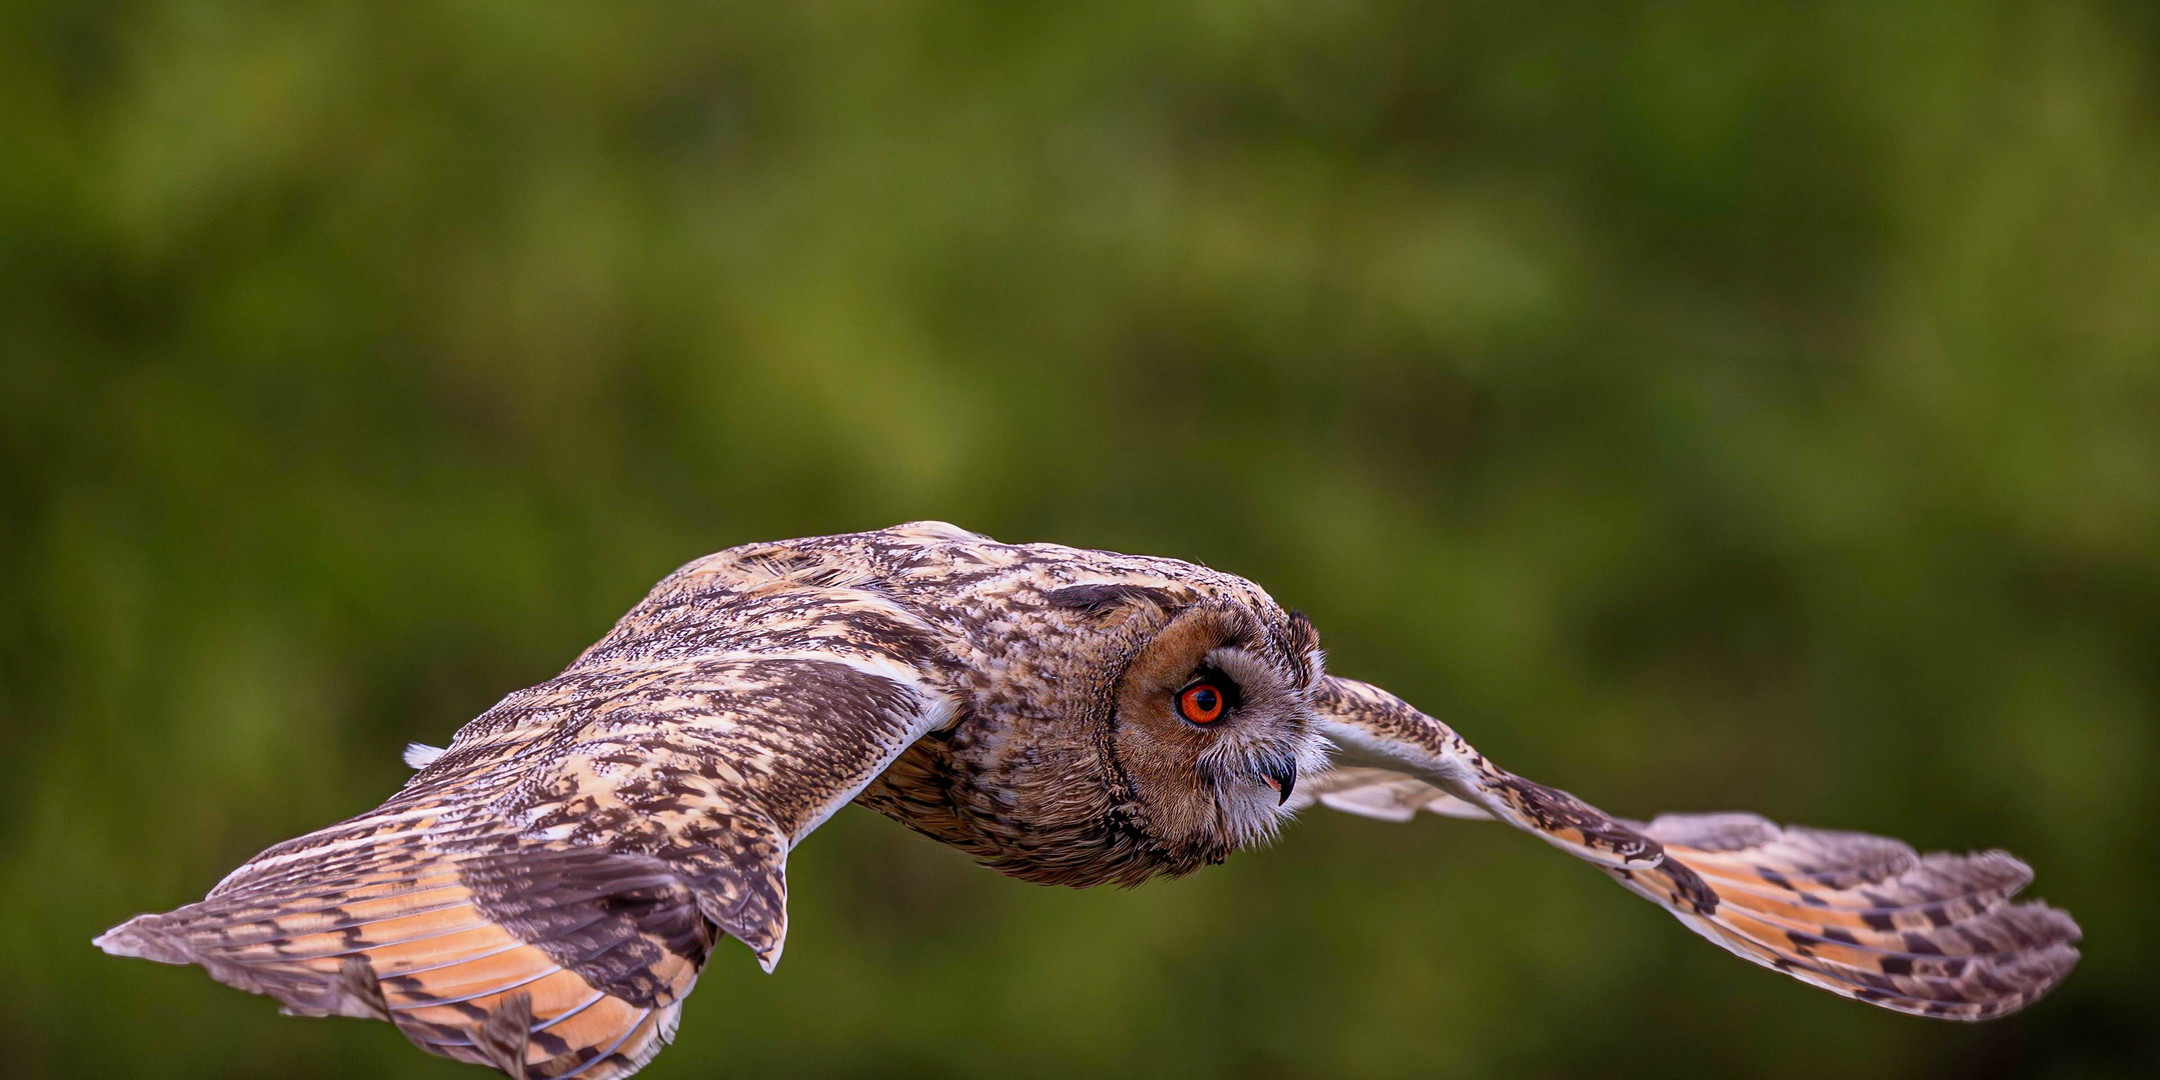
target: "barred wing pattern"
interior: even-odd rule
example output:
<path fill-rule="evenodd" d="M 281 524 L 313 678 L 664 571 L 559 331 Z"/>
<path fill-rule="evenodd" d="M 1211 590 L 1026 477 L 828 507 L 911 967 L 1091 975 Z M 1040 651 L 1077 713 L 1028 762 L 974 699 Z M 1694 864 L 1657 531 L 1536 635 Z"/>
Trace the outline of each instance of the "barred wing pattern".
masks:
<path fill-rule="evenodd" d="M 1324 731 L 1338 747 L 1337 768 L 1314 779 L 1312 801 L 1367 816 L 1406 821 L 1420 808 L 1452 816 L 1497 818 L 1598 866 L 1626 887 L 1667 909 L 1690 929 L 1735 954 L 1826 990 L 1900 1012 L 1957 1020 L 1984 1020 L 2021 1009 L 2052 990 L 2076 964 L 2079 927 L 2066 913 L 2039 903 L 2009 901 L 2032 878 L 2028 866 L 2005 852 L 1920 855 L 1899 841 L 1857 833 L 1780 826 L 1750 814 L 1674 814 L 1641 824 L 1610 817 L 1565 792 L 1533 783 L 1494 766 L 1445 725 L 1369 684 L 1329 677 L 1315 696 Z"/>
<path fill-rule="evenodd" d="M 558 678 L 512 695 L 467 726 L 392 799 L 368 814 L 271 848 L 238 869 L 199 903 L 129 921 L 98 939 L 109 953 L 200 965 L 221 982 L 276 998 L 288 1013 L 388 1019 L 423 1050 L 525 1077 L 610 1079 L 635 1072 L 671 1039 L 682 1004 L 721 932 L 745 942 L 768 971 L 779 958 L 785 933 L 785 860 L 790 849 L 921 736 L 950 722 L 955 705 L 930 674 L 935 650 L 915 647 L 932 632 L 874 592 L 761 588 L 710 560 L 680 570 Z"/>

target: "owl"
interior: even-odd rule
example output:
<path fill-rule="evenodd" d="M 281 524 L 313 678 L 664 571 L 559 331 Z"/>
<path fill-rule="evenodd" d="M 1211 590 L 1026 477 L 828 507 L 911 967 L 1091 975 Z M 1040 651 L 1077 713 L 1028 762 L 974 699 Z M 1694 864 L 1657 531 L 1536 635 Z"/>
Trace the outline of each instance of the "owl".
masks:
<path fill-rule="evenodd" d="M 1919 855 L 1895 839 L 1779 825 L 1745 813 L 1675 814 L 1629 822 L 1498 767 L 1441 722 L 1377 687 L 1327 673 L 1313 624 L 1245 579 L 1186 562 L 1040 544 L 1008 545 L 940 522 L 735 548 L 694 561 L 668 577 L 557 677 L 505 697 L 439 748 L 409 747 L 410 782 L 375 810 L 262 851 L 189 906 L 133 918 L 96 939 L 107 953 L 202 967 L 223 983 L 275 998 L 288 1013 L 387 1019 L 422 1050 L 529 1078 L 627 1077 L 668 1044 L 701 970 L 733 937 L 769 972 L 786 942 L 788 854 L 841 806 L 856 801 L 1017 879 L 1080 887 L 1186 874 L 1272 838 L 1297 810 L 1315 805 L 1395 822 L 1426 814 L 1506 823 L 1594 866 L 1727 951 L 1838 994 L 1917 1016 L 1979 1021 L 2018 1010 L 2054 988 L 2077 962 L 2078 925 L 2058 909 L 2010 900 L 2032 877 L 2006 852 Z"/>

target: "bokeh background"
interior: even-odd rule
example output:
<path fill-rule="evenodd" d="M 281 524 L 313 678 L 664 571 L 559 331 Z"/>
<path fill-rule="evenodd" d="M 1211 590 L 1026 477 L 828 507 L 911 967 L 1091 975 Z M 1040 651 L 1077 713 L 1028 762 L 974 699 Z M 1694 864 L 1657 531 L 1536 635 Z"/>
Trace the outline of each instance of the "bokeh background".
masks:
<path fill-rule="evenodd" d="M 2009 846 L 2088 930 L 2086 962 L 2057 997 L 2007 1022 L 1964 1028 L 1873 1012 L 1734 961 L 1591 871 L 1504 829 L 1430 819 L 1409 828 L 1318 814 L 1278 846 L 1185 881 L 1085 894 L 1009 883 L 862 810 L 844 812 L 797 854 L 788 960 L 773 977 L 723 953 L 650 1077 L 2154 1076 L 2159 1070 L 2160 279 L 2160 7 L 2143 2 L 1744 5 L 1328 2 L 1013 4 L 68 3 L 0 6 L 0 1072 L 17 1077 L 464 1077 L 478 1071 L 418 1055 L 387 1025 L 292 1019 L 195 971 L 106 958 L 88 939 L 130 913 L 188 902 L 259 847 L 368 807 L 400 785 L 406 740 L 438 742 L 504 693 L 550 676 L 673 566 L 731 544 L 942 517 L 994 535 L 1180 556 L 1251 576 L 1317 619 L 1338 671 L 1382 682 L 1454 723 L 1497 760 L 1624 814 L 1739 807 L 1946 848 Z"/>

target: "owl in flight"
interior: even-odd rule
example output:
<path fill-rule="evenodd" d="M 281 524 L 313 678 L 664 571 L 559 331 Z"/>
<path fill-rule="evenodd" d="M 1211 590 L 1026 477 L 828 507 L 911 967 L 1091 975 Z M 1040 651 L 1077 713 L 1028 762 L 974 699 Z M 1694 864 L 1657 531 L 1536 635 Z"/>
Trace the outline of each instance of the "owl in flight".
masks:
<path fill-rule="evenodd" d="M 1920 855 L 1894 839 L 1778 825 L 1747 813 L 1677 814 L 1632 823 L 1497 767 L 1445 725 L 1377 687 L 1325 673 L 1315 628 L 1251 582 L 1194 564 L 1043 544 L 1007 545 L 939 522 L 736 548 L 694 561 L 668 577 L 558 677 L 510 695 L 457 732 L 448 749 L 410 748 L 413 779 L 378 809 L 263 851 L 192 905 L 131 919 L 96 940 L 109 953 L 204 967 L 216 980 L 277 999 L 290 1014 L 386 1018 L 423 1050 L 528 1078 L 618 1078 L 635 1072 L 673 1038 L 683 1002 L 724 935 L 739 940 L 770 971 L 785 943 L 787 855 L 840 806 L 854 800 L 1019 879 L 1082 887 L 1188 873 L 1271 837 L 1296 810 L 1313 804 L 1398 822 L 1419 812 L 1504 822 L 1595 866 L 1729 952 L 1844 996 L 1914 1015 L 1977 1021 L 2016 1011 L 2051 990 L 2077 962 L 2078 926 L 2059 909 L 2010 901 L 2031 872 L 2007 852 Z"/>

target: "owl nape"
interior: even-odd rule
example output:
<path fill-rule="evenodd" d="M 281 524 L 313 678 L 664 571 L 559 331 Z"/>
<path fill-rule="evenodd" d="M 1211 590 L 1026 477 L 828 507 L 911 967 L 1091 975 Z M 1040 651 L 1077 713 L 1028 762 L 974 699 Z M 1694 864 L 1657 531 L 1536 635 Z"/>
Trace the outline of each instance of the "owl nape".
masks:
<path fill-rule="evenodd" d="M 673 1038 L 684 1000 L 723 937 L 742 941 L 769 972 L 786 936 L 786 855 L 835 810 L 854 800 L 1015 878 L 1080 887 L 1190 873 L 1273 836 L 1295 812 L 1315 805 L 1394 822 L 1428 814 L 1505 822 L 1591 864 L 1731 953 L 1846 997 L 1913 1015 L 1979 1021 L 2022 1009 L 2054 988 L 2077 962 L 2078 925 L 2057 908 L 2013 900 L 2032 872 L 2007 852 L 1921 855 L 1894 839 L 1773 824 L 1749 813 L 1675 814 L 1632 823 L 1496 767 L 1447 726 L 1376 687 L 1327 674 L 1313 625 L 1247 580 L 1191 563 L 1042 544 L 1006 545 L 943 523 L 920 522 L 872 532 L 740 546 L 695 561 L 669 576 L 557 677 L 511 694 L 459 730 L 446 748 L 410 747 L 413 778 L 380 807 L 257 854 L 194 904 L 129 920 L 96 940 L 108 953 L 204 967 L 216 980 L 276 999 L 288 1013 L 388 1019 L 422 1050 L 528 1078 L 619 1077 L 634 1073 Z"/>

